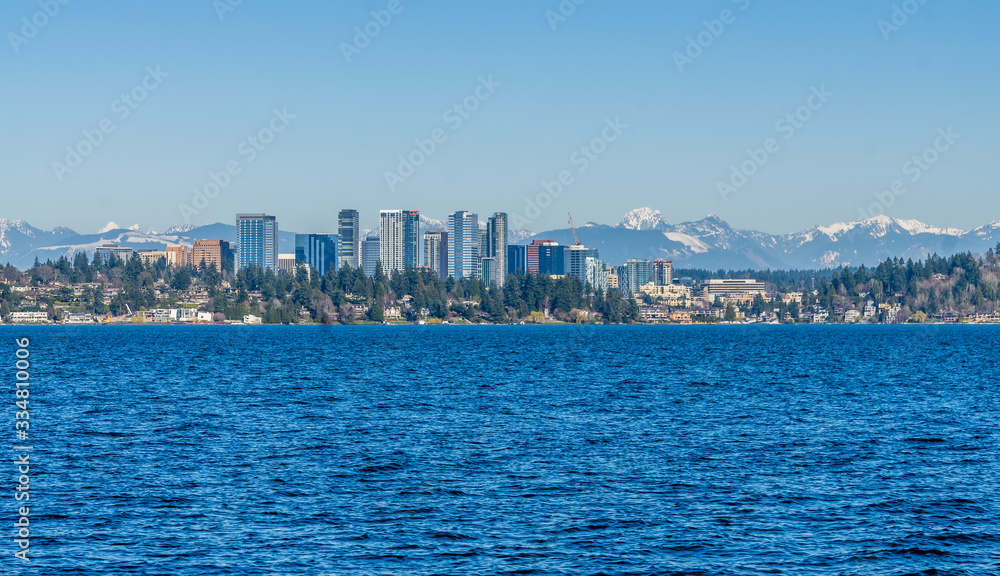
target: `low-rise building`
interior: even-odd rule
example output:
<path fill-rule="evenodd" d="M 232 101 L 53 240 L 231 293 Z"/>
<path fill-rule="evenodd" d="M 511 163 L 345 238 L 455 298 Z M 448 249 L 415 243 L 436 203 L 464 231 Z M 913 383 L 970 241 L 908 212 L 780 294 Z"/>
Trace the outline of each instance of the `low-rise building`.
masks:
<path fill-rule="evenodd" d="M 49 320 L 47 312 L 41 311 L 19 311 L 15 312 L 11 312 L 9 317 L 10 323 L 49 323 Z"/>
<path fill-rule="evenodd" d="M 661 285 L 656 285 L 652 281 L 641 286 L 640 290 L 642 294 L 646 294 L 654 298 L 664 300 L 666 304 L 673 307 L 682 306 L 686 306 L 691 296 L 691 291 L 690 287 L 677 284 Z"/>
<path fill-rule="evenodd" d="M 972 318 L 974 322 L 981 323 L 1000 323 L 1000 312 L 994 312 L 990 313 L 983 313 L 977 314 Z"/>
<path fill-rule="evenodd" d="M 146 250 L 138 250 L 137 254 L 144 265 L 155 265 L 162 259 L 166 259 L 166 251 Z"/>
<path fill-rule="evenodd" d="M 674 311 L 669 316 L 670 320 L 681 323 L 692 323 L 692 318 L 690 312 L 678 311 Z"/>
<path fill-rule="evenodd" d="M 765 283 L 752 279 L 709 279 L 701 285 L 703 293 L 708 296 L 720 295 L 743 294 L 750 294 L 765 293 Z"/>
<path fill-rule="evenodd" d="M 875 305 L 873 301 L 868 301 L 865 306 L 863 310 L 863 314 L 866 319 L 872 318 L 876 316 L 877 311 Z"/>
<path fill-rule="evenodd" d="M 802 302 L 803 292 L 790 292 L 792 293 L 787 293 L 782 296 L 783 301 L 786 305 L 792 302 L 800 303 Z"/>
<path fill-rule="evenodd" d="M 669 313 L 662 305 L 640 305 L 638 310 L 640 319 L 644 322 L 663 322 L 669 320 Z"/>
<path fill-rule="evenodd" d="M 284 271 L 287 276 L 294 277 L 296 272 L 296 262 L 295 253 L 290 254 L 279 254 L 277 261 L 277 269 L 280 271 Z"/>

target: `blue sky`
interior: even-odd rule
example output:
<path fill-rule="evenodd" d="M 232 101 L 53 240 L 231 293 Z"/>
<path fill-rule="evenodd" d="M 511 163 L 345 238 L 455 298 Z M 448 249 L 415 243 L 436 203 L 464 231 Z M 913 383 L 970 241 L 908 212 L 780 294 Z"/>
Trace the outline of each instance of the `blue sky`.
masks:
<path fill-rule="evenodd" d="M 873 203 L 890 216 L 968 229 L 1000 218 L 995 169 L 1000 125 L 995 103 L 1000 77 L 999 4 L 983 1 L 901 1 L 783 2 L 716 0 L 697 3 L 593 0 L 482 2 L 404 0 L 385 26 L 372 20 L 390 1 L 280 3 L 261 0 L 179 0 L 172 2 L 49 0 L 51 17 L 42 12 L 46 1 L 8 0 L 0 12 L 4 126 L 1 218 L 21 218 L 40 228 L 64 225 L 86 233 L 110 221 L 162 230 L 174 224 L 231 222 L 236 212 L 275 213 L 283 230 L 333 233 L 338 209 L 358 208 L 364 227 L 374 227 L 378 209 L 416 209 L 438 219 L 455 210 L 504 211 L 534 231 L 564 226 L 569 211 L 577 222 L 616 223 L 627 210 L 645 205 L 659 210 L 668 222 L 692 221 L 714 212 L 738 227 L 781 233 L 875 214 Z M 776 145 L 739 188 L 719 191 L 768 139 Z M 398 170 L 400 155 L 421 159 L 417 142 L 435 138 L 434 151 L 402 181 L 385 175 Z M 539 211 L 525 207 L 565 170 L 573 181 Z M 949 127 L 956 136 L 913 176 L 911 157 L 925 154 Z M 79 144 L 103 124 L 110 129 L 91 150 Z M 809 118 L 792 132 L 778 120 L 795 113 Z M 145 96 L 124 117 L 121 95 Z M 447 110 L 464 101 L 474 109 L 461 118 Z M 73 168 L 66 147 L 89 153 Z M 379 33 L 366 44 L 354 31 L 367 27 Z M 904 194 L 888 193 L 896 179 L 905 182 Z M 210 173 L 227 185 L 214 194 Z M 250 153 L 256 134 L 270 140 Z M 215 197 L 196 203 L 195 188 Z M 580 146 L 594 147 L 584 164 Z M 493 87 L 475 92 L 484 78 Z M 829 96 L 810 100 L 815 89 Z M 618 132 L 604 129 L 617 120 Z"/>

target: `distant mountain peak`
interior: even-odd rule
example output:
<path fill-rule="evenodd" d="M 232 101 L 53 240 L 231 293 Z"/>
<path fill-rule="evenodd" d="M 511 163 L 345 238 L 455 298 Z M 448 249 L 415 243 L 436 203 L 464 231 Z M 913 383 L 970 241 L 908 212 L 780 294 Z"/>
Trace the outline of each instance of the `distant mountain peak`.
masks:
<path fill-rule="evenodd" d="M 189 224 L 177 225 L 172 226 L 166 230 L 165 234 L 169 235 L 172 234 L 185 233 L 191 231 L 196 227 L 194 225 L 187 223 Z"/>
<path fill-rule="evenodd" d="M 651 230 L 656 229 L 664 224 L 661 212 L 648 207 L 645 207 L 632 210 L 625 214 L 618 227 L 633 230 Z"/>
<path fill-rule="evenodd" d="M 419 220 L 424 227 L 430 229 L 439 229 L 446 230 L 447 226 L 444 221 L 431 218 L 421 213 L 419 216 Z"/>
<path fill-rule="evenodd" d="M 828 226 L 817 226 L 813 228 L 834 239 L 845 233 L 853 231 L 863 231 L 875 238 L 881 238 L 892 232 L 901 232 L 909 235 L 928 234 L 943 236 L 964 236 L 968 231 L 955 228 L 944 228 L 930 225 L 914 219 L 905 220 L 893 218 L 883 214 L 860 221 L 836 223 Z"/>
<path fill-rule="evenodd" d="M 98 234 L 102 234 L 115 230 L 122 228 L 118 224 L 110 220 L 107 224 L 96 232 Z"/>

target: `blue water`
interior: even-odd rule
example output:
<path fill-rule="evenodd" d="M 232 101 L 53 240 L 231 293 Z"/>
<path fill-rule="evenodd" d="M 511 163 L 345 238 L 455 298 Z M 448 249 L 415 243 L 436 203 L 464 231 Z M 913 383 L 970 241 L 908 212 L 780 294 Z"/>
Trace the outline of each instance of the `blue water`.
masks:
<path fill-rule="evenodd" d="M 4 352 L 13 365 L 13 337 L 32 337 L 33 533 L 31 569 L 13 558 L 13 529 L 6 529 L 4 573 L 63 574 L 436 574 L 641 575 L 658 574 L 1000 574 L 1000 453 L 997 434 L 1000 327 L 529 327 L 143 327 L 3 328 Z M 13 498 L 6 489 L 5 518 L 12 518 Z"/>

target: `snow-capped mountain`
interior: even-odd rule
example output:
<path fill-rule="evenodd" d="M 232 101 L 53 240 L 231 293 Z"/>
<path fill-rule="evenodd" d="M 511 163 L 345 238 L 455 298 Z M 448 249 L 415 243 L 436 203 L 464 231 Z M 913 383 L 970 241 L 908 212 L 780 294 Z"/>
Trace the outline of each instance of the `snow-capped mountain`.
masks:
<path fill-rule="evenodd" d="M 871 265 L 890 257 L 921 259 L 933 253 L 946 255 L 964 251 L 984 253 L 1000 241 L 1000 221 L 995 221 L 970 231 L 932 226 L 915 220 L 903 220 L 881 216 L 860 221 L 817 226 L 795 233 L 774 235 L 753 230 L 735 229 L 715 214 L 701 220 L 671 224 L 664 221 L 659 211 L 643 208 L 628 212 L 616 225 L 588 223 L 576 228 L 584 245 L 599 249 L 602 261 L 618 265 L 631 258 L 673 260 L 678 267 L 716 269 L 810 269 L 864 264 Z M 136 249 L 162 249 L 169 244 L 192 244 L 195 239 L 221 239 L 236 242 L 235 225 L 219 223 L 200 227 L 174 226 L 162 234 L 150 230 L 143 233 L 138 225 L 123 229 L 112 222 L 95 234 L 79 234 L 63 226 L 45 232 L 22 221 L 0 219 L 0 262 L 8 262 L 22 269 L 30 267 L 36 257 L 43 261 L 84 251 L 91 253 L 100 244 L 111 242 Z M 510 231 L 509 242 L 525 244 L 534 239 L 551 239 L 566 245 L 574 243 L 572 231 L 567 228 L 537 233 L 521 230 Z M 294 251 L 294 233 L 283 231 L 279 235 L 279 252 L 288 253 Z M 421 216 L 424 229 L 446 229 L 445 222 Z"/>
<path fill-rule="evenodd" d="M 427 216 L 423 214 L 419 214 L 419 219 L 421 226 L 428 230 L 447 230 L 447 225 L 445 221 L 434 219 Z"/>
<path fill-rule="evenodd" d="M 620 227 L 632 230 L 653 230 L 665 225 L 660 211 L 646 207 L 632 210 L 625 215 L 619 224 Z"/>
<path fill-rule="evenodd" d="M 511 244 L 517 244 L 535 235 L 535 233 L 531 231 L 524 229 L 519 229 L 515 230 L 510 230 L 508 234 L 508 242 Z"/>
<path fill-rule="evenodd" d="M 48 232 L 31 226 L 22 220 L 9 220 L 0 218 L 0 263 L 11 263 L 22 268 L 16 257 L 21 254 L 30 251 L 35 248 L 58 242 L 65 238 L 77 235 L 74 231 L 64 227 L 57 227 Z"/>
<path fill-rule="evenodd" d="M 9 263 L 21 269 L 30 268 L 36 257 L 43 262 L 49 259 L 55 260 L 62 256 L 72 258 L 76 252 L 86 252 L 92 257 L 95 249 L 102 244 L 112 243 L 138 250 L 163 250 L 168 245 L 184 245 L 191 247 L 194 241 L 200 239 L 221 239 L 236 243 L 236 229 L 234 225 L 218 223 L 194 228 L 188 227 L 182 233 L 177 226 L 162 235 L 151 230 L 144 233 L 138 225 L 127 228 L 118 227 L 112 222 L 102 228 L 100 232 L 93 234 L 79 234 L 65 227 L 58 227 L 49 233 L 35 228 L 21 221 L 11 221 L 0 219 L 0 263 Z M 279 251 L 283 253 L 294 252 L 294 233 L 282 231 L 279 235 Z"/>
<path fill-rule="evenodd" d="M 195 228 L 195 226 L 191 224 L 185 224 L 181 225 L 176 225 L 172 226 L 166 230 L 165 234 L 169 235 L 172 234 L 181 234 L 189 232 Z"/>
<path fill-rule="evenodd" d="M 942 255 L 965 251 L 983 253 L 1000 241 L 1000 220 L 971 231 L 933 226 L 914 220 L 902 220 L 881 216 L 861 221 L 818 226 L 792 234 L 774 235 L 752 230 L 734 229 L 714 213 L 699 221 L 670 224 L 663 221 L 658 211 L 642 208 L 628 212 L 617 226 L 599 225 L 578 227 L 577 231 L 585 245 L 599 249 L 601 260 L 617 265 L 631 258 L 674 260 L 675 266 L 714 269 L 811 269 L 863 264 L 870 265 L 890 257 L 921 259 L 934 253 Z M 527 243 L 534 239 L 550 239 L 565 244 L 574 243 L 570 228 L 539 233 L 520 242 Z"/>

